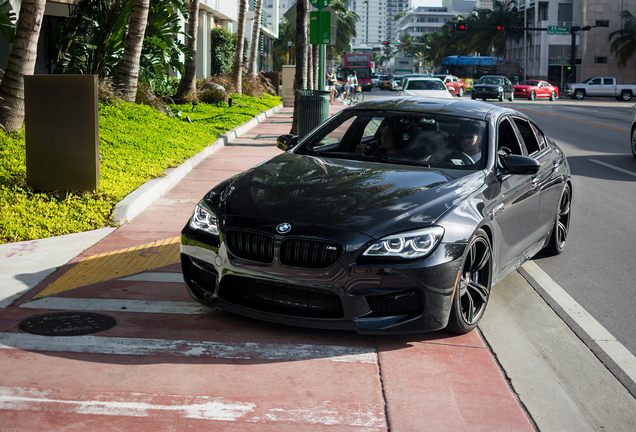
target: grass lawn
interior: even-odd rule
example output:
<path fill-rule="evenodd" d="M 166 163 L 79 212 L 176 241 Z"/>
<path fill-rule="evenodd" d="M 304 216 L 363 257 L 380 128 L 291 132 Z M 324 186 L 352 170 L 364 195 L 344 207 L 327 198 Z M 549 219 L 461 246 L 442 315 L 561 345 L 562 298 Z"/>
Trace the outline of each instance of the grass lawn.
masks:
<path fill-rule="evenodd" d="M 148 106 L 125 103 L 99 105 L 100 189 L 93 192 L 72 191 L 66 200 L 57 199 L 58 193 L 37 193 L 26 185 L 26 173 L 24 129 L 18 133 L 0 133 L 0 243 L 30 240 L 90 230 L 112 225 L 110 217 L 113 209 L 125 196 L 150 179 L 161 176 L 165 169 L 176 166 L 214 142 L 223 133 L 249 120 L 257 114 L 280 104 L 281 98 L 267 95 L 260 98 L 238 95 L 233 95 L 233 104 L 231 108 L 224 103 L 214 105 L 200 103 L 193 109 L 192 105 L 171 105 L 175 117 L 171 118 Z"/>

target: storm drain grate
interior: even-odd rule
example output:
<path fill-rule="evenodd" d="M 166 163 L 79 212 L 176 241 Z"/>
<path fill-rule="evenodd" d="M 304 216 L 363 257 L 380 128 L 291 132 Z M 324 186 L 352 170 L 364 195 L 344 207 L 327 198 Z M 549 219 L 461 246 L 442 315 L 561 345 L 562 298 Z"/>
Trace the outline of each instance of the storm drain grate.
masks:
<path fill-rule="evenodd" d="M 90 334 L 110 329 L 116 325 L 116 320 L 112 317 L 106 315 L 87 312 L 59 312 L 30 317 L 20 321 L 18 325 L 20 329 L 26 332 L 39 335 L 52 336 L 73 336 Z"/>

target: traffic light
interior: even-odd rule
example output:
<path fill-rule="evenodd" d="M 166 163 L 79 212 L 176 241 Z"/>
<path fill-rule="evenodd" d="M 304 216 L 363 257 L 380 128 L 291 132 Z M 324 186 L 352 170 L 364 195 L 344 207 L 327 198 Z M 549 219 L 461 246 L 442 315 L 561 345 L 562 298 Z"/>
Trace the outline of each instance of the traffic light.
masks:
<path fill-rule="evenodd" d="M 503 28 L 502 26 L 498 26 L 497 25 L 496 30 L 500 31 L 504 29 Z"/>
<path fill-rule="evenodd" d="M 409 42 L 403 42 L 404 47 L 405 46 L 408 46 L 409 44 Z"/>
<path fill-rule="evenodd" d="M 389 45 L 389 42 L 388 41 L 384 41 L 383 44 L 383 45 L 387 46 L 385 45 Z"/>
<path fill-rule="evenodd" d="M 467 31 L 468 29 L 468 27 L 466 23 L 464 22 L 457 22 L 459 23 L 455 23 L 455 31 Z"/>

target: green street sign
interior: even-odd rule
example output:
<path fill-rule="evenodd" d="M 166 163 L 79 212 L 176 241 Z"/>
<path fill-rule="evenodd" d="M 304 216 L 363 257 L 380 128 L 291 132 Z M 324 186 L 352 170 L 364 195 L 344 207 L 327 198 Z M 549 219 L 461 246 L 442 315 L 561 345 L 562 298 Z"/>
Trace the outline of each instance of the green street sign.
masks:
<path fill-rule="evenodd" d="M 310 44 L 325 44 L 327 45 L 331 43 L 331 13 L 327 11 L 318 12 L 313 10 L 310 14 Z M 321 28 L 318 28 L 318 13 L 322 13 L 320 22 Z"/>
<path fill-rule="evenodd" d="M 547 34 L 557 34 L 559 35 L 570 34 L 570 27 L 568 26 L 548 26 L 547 29 Z"/>
<path fill-rule="evenodd" d="M 318 9 L 322 9 L 328 7 L 331 1 L 332 0 L 310 0 L 310 4 L 316 8 Z"/>

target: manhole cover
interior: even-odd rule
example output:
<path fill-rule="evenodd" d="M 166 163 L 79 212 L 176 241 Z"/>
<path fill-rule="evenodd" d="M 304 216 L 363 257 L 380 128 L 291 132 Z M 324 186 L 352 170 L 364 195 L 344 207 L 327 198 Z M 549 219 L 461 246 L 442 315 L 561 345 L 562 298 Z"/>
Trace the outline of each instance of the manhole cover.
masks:
<path fill-rule="evenodd" d="M 49 314 L 33 316 L 20 321 L 18 325 L 20 329 L 26 332 L 34 334 L 50 336 L 69 336 L 84 335 L 102 331 L 109 329 L 116 325 L 115 319 L 109 316 L 105 315 L 87 312 L 59 312 Z"/>

